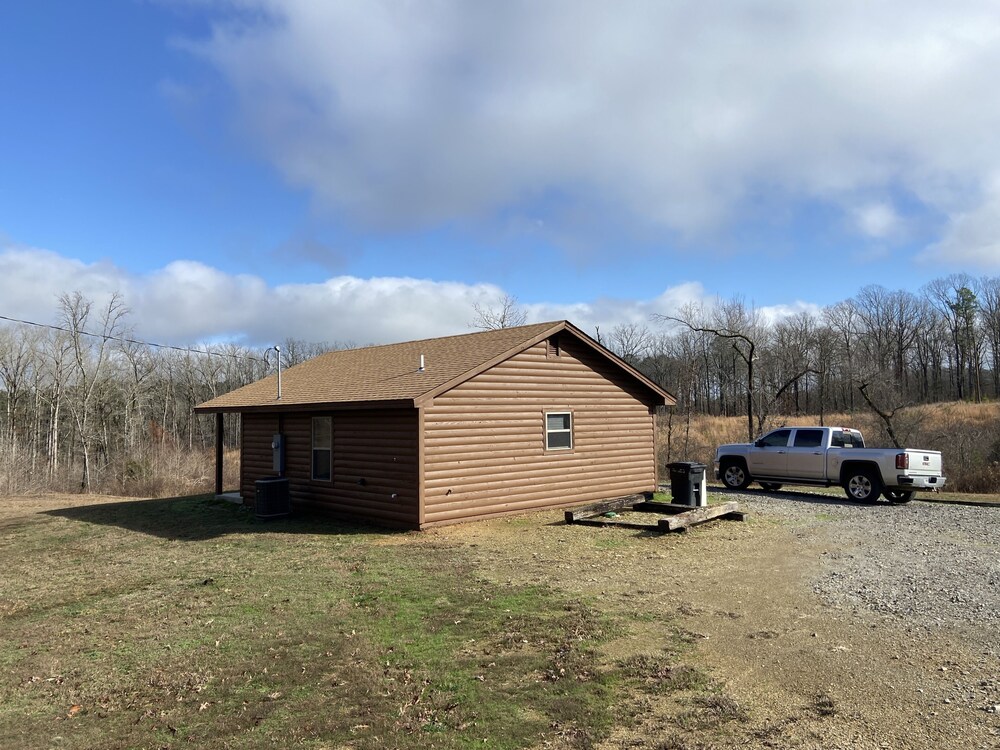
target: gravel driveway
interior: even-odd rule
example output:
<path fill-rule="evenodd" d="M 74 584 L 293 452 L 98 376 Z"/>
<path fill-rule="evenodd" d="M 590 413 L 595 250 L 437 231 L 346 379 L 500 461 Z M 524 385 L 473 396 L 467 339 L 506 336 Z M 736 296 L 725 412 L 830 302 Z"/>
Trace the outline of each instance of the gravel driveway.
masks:
<path fill-rule="evenodd" d="M 862 609 L 905 618 L 909 625 L 930 629 L 966 624 L 975 626 L 992 625 L 1000 627 L 1000 507 L 979 507 L 915 501 L 903 506 L 854 504 L 836 497 L 799 492 L 742 493 L 737 497 L 751 511 L 814 527 L 820 538 L 831 542 L 820 578 L 815 582 L 814 591 L 833 607 Z"/>
<path fill-rule="evenodd" d="M 731 493 L 749 512 L 793 526 L 796 536 L 818 545 L 820 558 L 811 587 L 835 619 L 851 623 L 870 638 L 882 631 L 894 633 L 899 651 L 895 658 L 919 670 L 931 667 L 940 679 L 927 678 L 918 692 L 928 697 L 922 720 L 945 721 L 939 712 L 949 708 L 973 717 L 988 713 L 991 726 L 1000 712 L 1000 505 L 987 507 L 916 501 L 899 507 L 887 504 L 859 505 L 835 496 L 796 491 L 771 493 L 751 492 Z M 969 743 L 961 733 L 954 735 L 955 747 L 1000 747 L 1000 730 L 993 730 L 993 744 Z"/>

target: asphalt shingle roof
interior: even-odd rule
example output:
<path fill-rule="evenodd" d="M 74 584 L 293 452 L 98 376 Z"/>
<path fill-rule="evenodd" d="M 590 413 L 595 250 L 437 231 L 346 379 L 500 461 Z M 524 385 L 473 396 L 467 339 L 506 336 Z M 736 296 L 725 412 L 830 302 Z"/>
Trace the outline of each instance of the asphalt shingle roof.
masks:
<path fill-rule="evenodd" d="M 564 320 L 447 337 L 329 352 L 282 372 L 282 399 L 277 401 L 277 376 L 273 375 L 201 404 L 195 410 L 205 412 L 304 405 L 413 400 L 487 364 L 507 353 L 516 351 L 567 326 Z M 420 355 L 424 355 L 424 372 L 419 371 Z"/>

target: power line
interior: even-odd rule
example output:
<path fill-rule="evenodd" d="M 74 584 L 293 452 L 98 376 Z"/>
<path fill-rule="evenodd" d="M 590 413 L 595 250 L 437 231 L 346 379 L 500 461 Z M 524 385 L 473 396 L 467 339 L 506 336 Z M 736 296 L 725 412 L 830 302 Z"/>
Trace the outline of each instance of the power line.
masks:
<path fill-rule="evenodd" d="M 0 315 L 1 320 L 73 334 L 77 334 L 125 343 L 135 344 L 190 353 L 195 353 L 207 355 L 233 358 L 268 363 L 266 357 L 262 358 L 232 353 L 217 352 L 144 341 L 130 338 L 94 333 L 80 329 L 73 329 Z"/>

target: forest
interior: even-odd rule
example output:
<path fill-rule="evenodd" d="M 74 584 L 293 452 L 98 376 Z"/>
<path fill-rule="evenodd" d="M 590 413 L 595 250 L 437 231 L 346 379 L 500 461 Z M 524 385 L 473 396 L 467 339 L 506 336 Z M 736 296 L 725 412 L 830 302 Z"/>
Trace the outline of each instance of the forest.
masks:
<path fill-rule="evenodd" d="M 708 418 L 737 417 L 743 425 L 739 439 L 750 438 L 788 419 L 808 414 L 822 423 L 830 415 L 856 416 L 876 425 L 888 441 L 898 444 L 914 434 L 907 416 L 928 405 L 961 402 L 976 404 L 1000 399 L 1000 278 L 957 274 L 934 280 L 916 292 L 866 285 L 855 296 L 812 313 L 802 312 L 772 321 L 743 299 L 719 300 L 711 306 L 689 306 L 673 315 L 591 331 L 594 338 L 673 393 L 678 403 L 665 417 L 668 436 Z M 60 296 L 56 323 L 42 326 L 7 320 L 0 328 L 0 494 L 57 491 L 153 496 L 209 491 L 214 477 L 214 419 L 192 413 L 196 404 L 275 372 L 279 352 L 230 343 L 171 348 L 142 342 L 130 328 L 127 301 L 117 294 L 101 306 L 77 292 Z M 283 369 L 330 349 L 350 347 L 351 343 L 308 342 L 291 337 L 279 345 Z M 498 309 L 479 308 L 470 328 L 498 327 L 523 322 L 526 315 L 508 297 Z M 979 434 L 980 447 L 968 471 L 990 477 L 1000 460 L 1000 435 Z M 227 472 L 238 469 L 238 416 L 226 415 Z"/>

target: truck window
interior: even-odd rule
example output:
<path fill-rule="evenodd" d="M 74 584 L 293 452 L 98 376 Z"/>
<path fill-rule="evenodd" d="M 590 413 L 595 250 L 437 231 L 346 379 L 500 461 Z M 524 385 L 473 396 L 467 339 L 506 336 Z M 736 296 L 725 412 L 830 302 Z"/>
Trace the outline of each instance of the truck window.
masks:
<path fill-rule="evenodd" d="M 832 437 L 831 444 L 833 447 L 848 448 L 863 448 L 864 444 L 862 436 L 858 433 L 849 433 L 841 431 L 835 431 Z"/>
<path fill-rule="evenodd" d="M 812 448 L 821 446 L 823 441 L 823 430 L 817 429 L 798 429 L 795 433 L 795 437 L 793 443 L 794 447 Z"/>
<path fill-rule="evenodd" d="M 763 447 L 783 447 L 787 446 L 791 430 L 783 429 L 771 432 L 760 439 L 757 444 Z"/>

